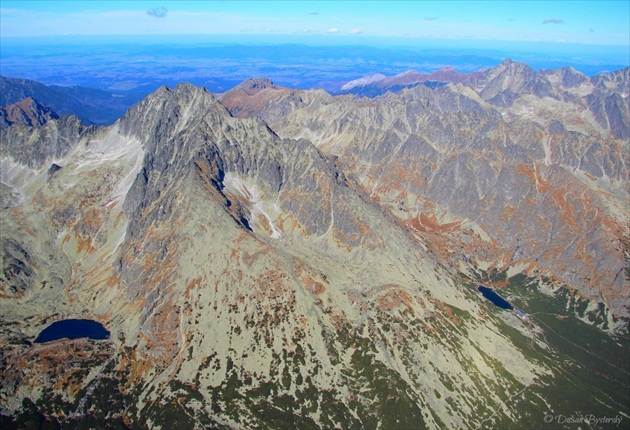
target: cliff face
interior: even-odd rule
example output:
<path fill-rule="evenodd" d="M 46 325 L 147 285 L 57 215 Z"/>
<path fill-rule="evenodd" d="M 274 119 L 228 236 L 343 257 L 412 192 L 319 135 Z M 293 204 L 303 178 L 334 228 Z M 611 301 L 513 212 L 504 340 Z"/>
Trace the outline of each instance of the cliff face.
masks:
<path fill-rule="evenodd" d="M 525 323 L 511 313 L 501 312 L 478 294 L 475 282 L 497 280 L 494 268 L 543 272 L 561 279 L 567 274 L 556 265 L 568 253 L 607 256 L 592 270 L 603 278 L 620 264 L 605 241 L 615 239 L 624 216 L 625 161 L 617 161 L 622 142 L 611 137 L 596 140 L 601 149 L 587 157 L 593 143 L 566 121 L 552 120 L 542 128 L 536 121 L 498 110 L 468 87 L 417 88 L 371 101 L 283 89 L 266 82 L 250 82 L 219 99 L 203 89 L 187 85 L 157 90 L 109 128 L 86 128 L 73 118 L 54 119 L 39 127 L 12 126 L 2 131 L 2 271 L 0 296 L 1 400 L 3 420 L 37 420 L 97 426 L 220 428 L 471 428 L 531 421 L 549 410 L 586 409 L 593 403 L 604 411 L 624 410 L 625 399 L 609 400 L 619 387 L 606 387 L 603 396 L 585 391 L 568 400 L 543 387 L 566 385 L 568 365 L 555 354 L 564 353 L 538 321 Z M 601 333 L 593 342 L 611 342 L 612 336 L 574 318 L 596 316 L 599 327 L 624 331 L 625 325 L 610 312 L 625 312 L 615 300 L 625 292 L 613 282 L 592 303 L 565 289 L 553 296 L 551 279 L 529 279 L 525 292 L 532 307 L 540 298 L 569 321 L 552 317 L 546 324 L 572 324 L 577 333 Z M 80 317 L 99 320 L 113 333 L 108 341 L 80 340 L 30 343 L 51 320 Z M 575 220 L 582 235 L 554 258 L 545 259 L 553 242 L 564 249 L 573 227 L 566 218 Z M 559 161 L 562 151 L 581 154 L 580 160 Z M 605 134 L 598 121 L 586 122 L 591 129 Z M 590 283 L 574 285 L 588 296 Z M 603 174 L 582 173 L 586 164 Z M 569 383 L 590 383 L 579 374 Z M 624 348 L 611 343 L 611 356 Z M 541 212 L 553 203 L 555 212 Z"/>

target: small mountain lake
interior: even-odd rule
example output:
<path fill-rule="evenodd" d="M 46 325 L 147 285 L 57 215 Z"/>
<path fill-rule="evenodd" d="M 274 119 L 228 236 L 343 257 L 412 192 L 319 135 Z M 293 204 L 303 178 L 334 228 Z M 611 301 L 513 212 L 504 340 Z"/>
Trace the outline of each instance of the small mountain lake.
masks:
<path fill-rule="evenodd" d="M 513 306 L 509 302 L 504 299 L 491 288 L 480 285 L 478 288 L 484 297 L 489 300 L 495 305 L 503 309 L 512 310 Z"/>
<path fill-rule="evenodd" d="M 84 319 L 65 319 L 67 320 L 56 321 L 42 331 L 35 340 L 35 343 L 43 343 L 64 338 L 73 339 L 82 338 L 86 337 L 92 339 L 100 340 L 109 338 L 110 332 L 100 323 L 96 321 Z"/>

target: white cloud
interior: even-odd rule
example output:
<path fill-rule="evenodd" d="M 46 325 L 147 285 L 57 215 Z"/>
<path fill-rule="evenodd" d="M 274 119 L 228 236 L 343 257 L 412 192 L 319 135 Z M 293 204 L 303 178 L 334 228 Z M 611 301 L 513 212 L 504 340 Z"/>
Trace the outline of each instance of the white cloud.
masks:
<path fill-rule="evenodd" d="M 10 8 L 0 8 L 0 14 L 9 14 L 13 13 L 20 14 L 25 14 L 29 12 L 27 11 L 22 9 Z"/>
<path fill-rule="evenodd" d="M 146 13 L 151 16 L 158 18 L 163 18 L 167 16 L 168 11 L 166 8 L 162 7 L 157 7 L 149 10 Z"/>
<path fill-rule="evenodd" d="M 361 34 L 362 32 L 363 31 L 357 28 L 353 28 L 348 31 L 349 34 Z"/>
<path fill-rule="evenodd" d="M 550 24 L 548 23 L 555 24 L 564 24 L 564 23 L 563 19 L 559 18 L 550 18 L 543 20 L 543 24 Z"/>
<path fill-rule="evenodd" d="M 329 28 L 331 29 L 327 30 L 327 33 L 337 33 L 340 31 L 336 28 Z"/>

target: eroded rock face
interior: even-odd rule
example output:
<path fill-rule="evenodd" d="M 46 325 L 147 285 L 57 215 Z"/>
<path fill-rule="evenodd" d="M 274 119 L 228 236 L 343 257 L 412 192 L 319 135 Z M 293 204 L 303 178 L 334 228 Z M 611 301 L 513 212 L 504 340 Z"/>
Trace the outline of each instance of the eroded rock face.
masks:
<path fill-rule="evenodd" d="M 49 160 L 61 159 L 68 154 L 73 144 L 91 132 L 93 128 L 85 127 L 77 117 L 62 117 L 56 120 L 48 121 L 33 127 L 28 123 L 19 122 L 0 131 L 0 137 L 3 143 L 0 149 L 0 156 L 5 157 L 10 156 L 12 160 L 24 165 L 34 168 L 39 168 Z"/>
<path fill-rule="evenodd" d="M 619 192 L 626 168 L 616 155 L 618 139 L 596 139 L 600 147 L 588 155 L 593 142 L 565 118 L 553 117 L 543 124 L 497 108 L 467 86 L 419 87 L 372 101 L 278 88 L 267 81 L 252 81 L 220 99 L 192 85 L 158 89 L 111 127 L 86 129 L 72 119 L 53 120 L 38 128 L 12 126 L 3 132 L 1 201 L 8 234 L 3 236 L 0 308 L 1 387 L 2 416 L 22 422 L 35 418 L 69 425 L 101 426 L 106 422 L 137 428 L 296 428 L 473 428 L 531 421 L 549 409 L 601 407 L 603 412 L 628 406 L 624 399 L 611 406 L 586 390 L 568 400 L 543 387 L 566 385 L 566 360 L 556 360 L 557 344 L 541 335 L 543 326 L 494 309 L 477 292 L 476 281 L 510 286 L 505 274 L 542 270 L 564 279 L 557 265 L 567 252 L 591 262 L 610 251 L 606 241 L 626 214 Z M 571 289 L 558 290 L 557 282 L 520 276 L 533 289 L 531 303 L 542 298 L 579 330 L 599 330 L 574 318 L 598 317 L 596 324 L 610 331 L 625 329 L 612 294 L 617 285 L 599 290 L 610 307 L 586 300 Z M 78 317 L 99 320 L 112 333 L 109 341 L 63 340 L 41 345 L 29 344 L 50 321 Z M 614 252 L 591 269 L 602 276 L 616 263 Z M 564 235 L 574 234 L 575 243 L 551 257 L 552 245 L 565 247 Z M 583 171 L 586 165 L 602 170 L 601 179 Z M 575 285 L 588 295 L 587 285 Z"/>

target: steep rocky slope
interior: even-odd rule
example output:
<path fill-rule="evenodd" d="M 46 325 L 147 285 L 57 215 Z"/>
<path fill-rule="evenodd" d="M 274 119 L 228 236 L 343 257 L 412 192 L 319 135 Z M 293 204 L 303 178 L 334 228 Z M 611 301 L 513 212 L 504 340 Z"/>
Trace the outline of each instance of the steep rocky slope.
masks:
<path fill-rule="evenodd" d="M 628 131 L 630 126 L 627 91 L 628 69 L 590 80 L 572 69 L 535 72 L 525 65 L 507 60 L 496 68 L 478 74 L 464 85 L 449 85 L 432 90 L 422 86 L 370 100 L 331 96 L 318 92 L 297 92 L 270 86 L 246 98 L 235 99 L 233 91 L 223 95 L 222 101 L 236 116 L 259 115 L 281 136 L 309 139 L 325 153 L 338 158 L 341 167 L 411 232 L 425 238 L 440 256 L 474 261 L 476 266 L 550 276 L 580 291 L 587 298 L 602 301 L 619 316 L 628 316 L 628 284 L 624 271 L 628 241 Z M 626 84 L 609 84 L 625 80 Z M 247 106 L 257 106 L 248 112 Z"/>
<path fill-rule="evenodd" d="M 627 414 L 625 341 L 575 318 L 603 314 L 603 324 L 617 324 L 606 307 L 595 309 L 567 289 L 555 295 L 549 279 L 517 278 L 527 284 L 513 297 L 530 307 L 546 307 L 539 317 L 524 321 L 495 307 L 477 293 L 477 281 L 500 283 L 501 274 L 485 269 L 506 247 L 491 241 L 495 232 L 476 219 L 462 222 L 467 205 L 449 207 L 464 195 L 466 167 L 487 156 L 487 164 L 507 158 L 508 150 L 485 156 L 481 144 L 460 132 L 461 127 L 490 128 L 503 116 L 465 87 L 449 87 L 436 94 L 419 88 L 375 102 L 271 87 L 270 82 L 249 82 L 218 99 L 203 89 L 187 85 L 157 90 L 109 128 L 85 127 L 75 118 L 61 118 L 37 127 L 14 125 L 1 132 L 2 273 L 0 277 L 0 401 L 3 425 L 61 423 L 64 427 L 203 428 L 470 428 L 541 424 L 545 413 Z M 112 333 L 110 340 L 60 340 L 41 344 L 31 343 L 50 322 L 66 318 L 87 318 L 101 321 Z M 440 180 L 416 175 L 430 158 L 455 162 L 456 186 L 441 210 L 422 197 L 421 189 L 439 189 Z M 462 268 L 453 248 L 466 242 L 464 232 L 494 246 L 482 258 L 466 252 L 475 265 Z M 551 179 L 545 165 L 523 156 L 524 173 L 518 177 L 529 198 L 536 194 L 528 178 L 544 184 Z M 606 360 L 594 361 L 556 335 L 567 330 L 608 351 Z M 455 135 L 454 142 L 429 143 L 404 136 L 410 126 L 431 136 Z M 613 195 L 626 167 L 612 165 L 608 192 Z M 395 156 L 408 140 L 410 168 L 395 167 Z M 583 370 L 584 363 L 606 378 L 602 383 Z M 407 118 L 385 113 L 393 107 L 408 111 Z M 505 186 L 502 192 L 521 198 L 522 191 Z M 465 152 L 456 148 L 470 148 L 469 162 L 456 160 Z M 533 124 L 516 121 L 513 126 L 535 131 Z M 578 184 L 599 182 L 577 176 Z M 233 111 L 250 118 L 234 118 L 225 106 Z M 452 227 L 443 220 L 457 217 Z M 617 216 L 628 216 L 621 206 Z"/>

